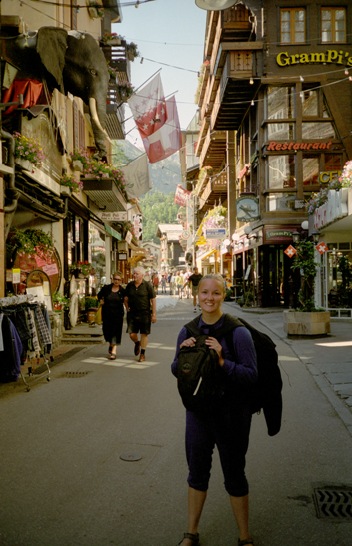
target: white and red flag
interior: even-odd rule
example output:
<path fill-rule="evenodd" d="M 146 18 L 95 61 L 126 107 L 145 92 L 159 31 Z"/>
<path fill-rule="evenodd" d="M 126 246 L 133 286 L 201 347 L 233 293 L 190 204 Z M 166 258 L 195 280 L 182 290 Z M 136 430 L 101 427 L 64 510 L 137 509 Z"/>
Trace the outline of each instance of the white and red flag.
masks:
<path fill-rule="evenodd" d="M 191 193 L 191 192 L 185 189 L 182 185 L 178 184 L 176 188 L 174 200 L 175 204 L 182 206 L 186 206 L 188 198 L 190 197 Z"/>
<path fill-rule="evenodd" d="M 316 244 L 316 250 L 321 254 L 323 254 L 329 250 L 329 248 L 327 244 L 323 241 Z"/>
<path fill-rule="evenodd" d="M 143 139 L 143 143 L 150 163 L 155 163 L 167 158 L 177 152 L 182 147 L 182 137 L 176 103 L 175 97 L 172 97 L 166 101 L 167 119 L 163 126 L 148 137 Z"/>
<path fill-rule="evenodd" d="M 160 75 L 158 73 L 152 80 L 134 94 L 128 100 L 128 104 L 130 108 L 136 124 L 142 139 L 147 138 L 163 126 L 167 119 L 167 113 L 163 88 Z"/>
<path fill-rule="evenodd" d="M 284 251 L 285 254 L 290 258 L 292 258 L 297 252 L 297 250 L 291 245 L 289 245 Z"/>

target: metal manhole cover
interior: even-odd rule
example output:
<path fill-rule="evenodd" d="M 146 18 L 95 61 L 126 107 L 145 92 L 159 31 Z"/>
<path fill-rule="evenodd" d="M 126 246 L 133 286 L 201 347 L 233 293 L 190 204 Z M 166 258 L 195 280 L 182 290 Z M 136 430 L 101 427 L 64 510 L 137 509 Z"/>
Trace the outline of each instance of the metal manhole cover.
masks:
<path fill-rule="evenodd" d="M 329 486 L 325 487 L 315 488 L 313 497 L 314 499 L 317 515 L 320 518 L 348 519 L 352 519 L 352 486 Z"/>
<path fill-rule="evenodd" d="M 87 371 L 66 371 L 64 375 L 65 378 L 78 378 L 86 376 L 89 372 Z"/>
<path fill-rule="evenodd" d="M 135 452 L 127 452 L 120 455 L 120 459 L 124 461 L 132 462 L 136 462 L 142 459 L 142 457 L 139 453 Z"/>

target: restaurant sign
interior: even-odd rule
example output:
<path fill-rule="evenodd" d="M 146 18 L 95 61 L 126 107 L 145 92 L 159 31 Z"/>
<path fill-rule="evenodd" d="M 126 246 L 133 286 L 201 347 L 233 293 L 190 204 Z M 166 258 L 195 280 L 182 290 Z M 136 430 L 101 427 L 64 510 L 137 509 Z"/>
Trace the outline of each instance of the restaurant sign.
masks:
<path fill-rule="evenodd" d="M 266 146 L 266 152 L 287 151 L 291 151 L 322 150 L 330 150 L 332 143 L 332 141 L 324 142 L 294 142 L 296 141 L 284 142 L 270 141 Z"/>
<path fill-rule="evenodd" d="M 263 244 L 281 244 L 290 243 L 292 240 L 292 233 L 297 231 L 297 226 L 282 226 L 284 227 L 276 226 L 266 226 L 264 229 L 264 235 Z"/>
<path fill-rule="evenodd" d="M 329 49 L 324 52 L 303 52 L 294 54 L 290 54 L 287 52 L 281 52 L 277 55 L 276 60 L 277 64 L 282 67 L 295 65 L 314 64 L 320 64 L 324 65 L 329 64 L 334 64 L 341 65 L 344 67 L 352 67 L 352 52 L 341 50 Z"/>

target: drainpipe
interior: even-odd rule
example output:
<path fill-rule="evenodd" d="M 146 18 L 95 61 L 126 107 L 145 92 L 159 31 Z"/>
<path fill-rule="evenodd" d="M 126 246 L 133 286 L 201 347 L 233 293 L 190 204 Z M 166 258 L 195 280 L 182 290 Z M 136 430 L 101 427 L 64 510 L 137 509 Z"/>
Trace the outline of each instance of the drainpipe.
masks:
<path fill-rule="evenodd" d="M 12 168 L 13 170 L 12 174 L 4 174 L 4 178 L 8 181 L 6 195 L 7 197 L 11 196 L 12 200 L 10 204 L 4 206 L 4 211 L 5 215 L 10 214 L 15 212 L 17 208 L 19 194 L 15 186 L 15 159 L 14 157 L 15 143 L 14 139 L 12 135 L 1 128 L 1 139 L 7 140 L 9 144 L 9 151 L 8 166 Z M 11 222 L 6 222 L 6 215 L 5 218 L 5 241 L 11 226 Z"/>

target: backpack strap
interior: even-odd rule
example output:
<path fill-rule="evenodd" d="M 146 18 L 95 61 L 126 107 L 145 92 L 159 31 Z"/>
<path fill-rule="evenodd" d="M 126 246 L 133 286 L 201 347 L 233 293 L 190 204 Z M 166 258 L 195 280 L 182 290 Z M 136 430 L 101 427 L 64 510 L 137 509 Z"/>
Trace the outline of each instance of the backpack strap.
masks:
<path fill-rule="evenodd" d="M 185 325 L 185 327 L 190 335 L 193 337 L 197 337 L 198 336 L 202 333 L 201 332 L 199 328 L 199 323 L 201 316 L 202 315 L 199 315 L 191 321 Z"/>
<path fill-rule="evenodd" d="M 241 326 L 245 326 L 241 321 L 241 320 L 228 314 L 223 314 L 224 319 L 221 327 L 216 329 L 214 333 L 217 335 L 213 337 L 221 338 L 227 335 L 228 333 L 233 331 L 236 327 Z M 201 315 L 199 315 L 191 321 L 185 325 L 185 327 L 190 335 L 196 337 L 200 335 L 201 333 L 199 326 Z"/>

